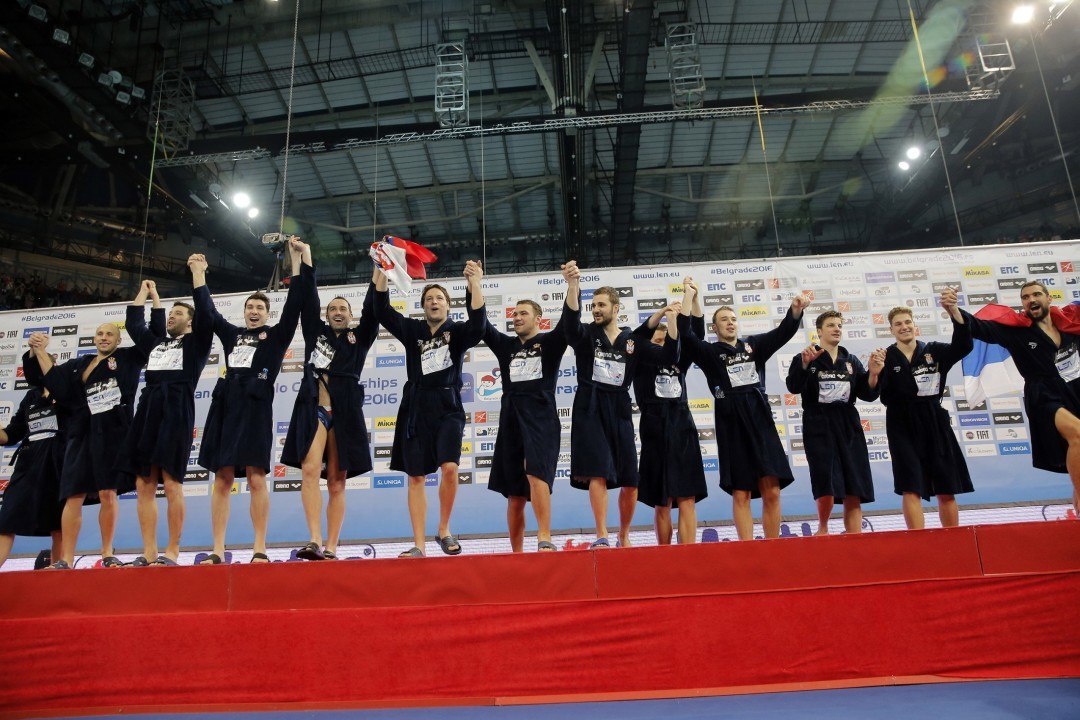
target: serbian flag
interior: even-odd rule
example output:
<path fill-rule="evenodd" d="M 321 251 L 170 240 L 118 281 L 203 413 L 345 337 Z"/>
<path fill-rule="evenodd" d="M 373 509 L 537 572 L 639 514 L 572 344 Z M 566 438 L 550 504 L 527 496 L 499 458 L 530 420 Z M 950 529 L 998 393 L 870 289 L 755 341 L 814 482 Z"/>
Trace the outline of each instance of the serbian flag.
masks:
<path fill-rule="evenodd" d="M 407 293 L 411 292 L 413 279 L 426 279 L 426 269 L 423 263 L 434 262 L 438 257 L 421 245 L 395 236 L 386 235 L 382 240 L 371 245 L 368 253 L 374 262 L 401 291 Z"/>
<path fill-rule="evenodd" d="M 1001 346 L 974 339 L 973 349 L 962 361 L 966 399 L 970 405 L 974 405 L 989 397 L 1001 396 L 1022 390 L 1023 380 L 1007 350 Z M 1025 314 L 1003 305 L 988 304 L 975 313 L 976 318 L 1015 327 L 1030 327 L 1033 321 Z M 1080 303 L 1074 303 L 1063 308 L 1051 307 L 1050 315 L 1054 326 L 1060 331 L 1080 335 Z"/>

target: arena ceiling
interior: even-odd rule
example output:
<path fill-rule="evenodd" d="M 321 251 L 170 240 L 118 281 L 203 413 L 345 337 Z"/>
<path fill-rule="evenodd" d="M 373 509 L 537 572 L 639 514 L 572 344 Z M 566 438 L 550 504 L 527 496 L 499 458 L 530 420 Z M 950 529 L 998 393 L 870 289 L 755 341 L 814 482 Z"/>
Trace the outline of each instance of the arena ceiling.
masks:
<path fill-rule="evenodd" d="M 274 261 L 257 237 L 282 225 L 314 242 L 324 279 L 349 282 L 366 276 L 365 247 L 386 232 L 418 240 L 441 255 L 434 274 L 455 274 L 466 257 L 485 257 L 490 272 L 542 270 L 572 256 L 591 267 L 1005 241 L 1078 234 L 1080 223 L 1062 157 L 1077 178 L 1079 12 L 1072 2 L 1038 3 L 1032 25 L 1016 27 L 1010 20 L 1015 3 L 996 0 L 789 0 L 386 2 L 374 0 L 82 0 L 75 2 L 12 0 L 0 12 L 0 86 L 7 109 L 0 144 L 0 248 L 64 260 L 128 283 L 140 274 L 176 280 L 187 252 L 208 249 L 223 290 L 259 285 Z M 261 214 L 251 220 L 232 201 L 236 191 L 246 192 Z M 915 160 L 904 157 L 912 145 L 923 151 Z"/>

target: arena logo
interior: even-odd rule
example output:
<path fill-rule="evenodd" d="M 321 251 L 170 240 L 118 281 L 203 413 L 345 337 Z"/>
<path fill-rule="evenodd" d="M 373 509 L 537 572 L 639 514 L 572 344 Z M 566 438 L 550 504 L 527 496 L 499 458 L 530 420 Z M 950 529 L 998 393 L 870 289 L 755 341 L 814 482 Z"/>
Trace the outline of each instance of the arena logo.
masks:
<path fill-rule="evenodd" d="M 897 281 L 908 281 L 927 280 L 928 278 L 926 271 L 901 271 L 897 273 Z"/>
<path fill-rule="evenodd" d="M 705 296 L 704 299 L 705 304 L 710 306 L 715 305 L 734 305 L 734 295 L 724 294 L 726 295 L 719 295 Z"/>
<path fill-rule="evenodd" d="M 945 281 L 932 283 L 932 292 L 935 294 L 939 294 L 947 290 L 954 290 L 959 291 L 962 287 L 962 283 L 958 280 L 947 280 Z"/>
<path fill-rule="evenodd" d="M 1038 263 L 1034 264 L 1028 264 L 1027 267 L 1029 273 L 1033 274 L 1056 273 L 1058 268 L 1056 263 Z"/>
<path fill-rule="evenodd" d="M 1022 412 L 996 412 L 992 414 L 994 425 L 1006 425 L 1023 424 L 1024 421 Z"/>
<path fill-rule="evenodd" d="M 735 284 L 735 290 L 738 291 L 761 290 L 765 289 L 765 283 L 761 280 L 754 280 L 752 281 L 737 281 Z"/>
<path fill-rule="evenodd" d="M 637 300 L 638 310 L 657 310 L 667 306 L 667 300 L 660 298 L 647 298 L 649 299 L 642 298 Z"/>

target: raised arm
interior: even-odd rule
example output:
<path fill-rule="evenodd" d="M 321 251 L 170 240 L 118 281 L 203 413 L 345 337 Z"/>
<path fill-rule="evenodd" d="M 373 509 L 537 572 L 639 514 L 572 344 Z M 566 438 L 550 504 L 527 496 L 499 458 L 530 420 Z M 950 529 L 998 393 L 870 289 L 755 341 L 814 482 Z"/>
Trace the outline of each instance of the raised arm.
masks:
<path fill-rule="evenodd" d="M 372 282 L 369 286 L 362 305 L 361 314 L 355 332 L 362 347 L 369 349 L 376 339 L 378 334 L 379 323 L 375 316 L 374 305 L 375 292 L 374 273 Z"/>
<path fill-rule="evenodd" d="M 194 254 L 188 258 L 188 266 L 192 273 L 193 281 L 193 305 L 195 309 L 195 315 L 192 324 L 192 334 L 198 346 L 200 355 L 208 353 L 212 344 L 215 320 L 214 316 L 216 311 L 208 289 L 205 282 L 205 275 L 208 265 L 204 255 Z"/>
<path fill-rule="evenodd" d="M 475 261 L 468 261 L 465 266 L 464 275 L 467 281 L 467 321 L 461 325 L 456 325 L 454 329 L 460 337 L 460 342 L 464 343 L 464 347 L 472 347 L 476 345 L 484 338 L 488 322 L 482 289 L 482 283 L 483 271 L 480 263 Z"/>
<path fill-rule="evenodd" d="M 139 292 L 126 310 L 125 328 L 135 347 L 139 348 L 148 354 L 162 338 L 163 334 L 159 335 L 147 327 L 145 319 L 145 303 L 154 281 L 145 280 L 141 283 Z M 158 299 L 155 303 L 155 309 L 160 316 L 161 313 L 160 303 Z M 153 293 L 156 295 L 156 288 Z"/>
<path fill-rule="evenodd" d="M 858 358 L 853 356 L 851 359 L 856 371 L 855 393 L 858 398 L 867 402 L 872 402 L 878 399 L 881 389 L 880 376 L 884 367 L 885 355 L 885 350 L 880 348 L 872 351 L 869 360 L 869 369 L 864 368 Z"/>
<path fill-rule="evenodd" d="M 580 312 L 580 272 L 575 261 L 571 260 L 562 265 L 562 272 L 567 288 L 560 324 L 568 345 L 575 347 L 587 338 L 587 331 L 581 323 Z"/>
<path fill-rule="evenodd" d="M 372 306 L 375 320 L 384 327 L 396 338 L 402 342 L 406 342 L 406 319 L 390 304 L 389 295 L 389 286 L 387 276 L 376 266 L 373 272 L 374 289 L 375 289 Z"/>
<path fill-rule="evenodd" d="M 318 292 L 317 281 L 313 266 L 301 263 L 299 280 L 303 286 L 303 298 L 300 318 L 302 332 L 306 346 L 312 346 L 323 329 L 323 322 L 321 316 L 321 304 Z"/>
<path fill-rule="evenodd" d="M 957 306 L 957 293 L 953 288 L 948 288 L 940 294 L 941 306 L 948 312 L 952 321 L 952 338 L 948 348 L 948 361 L 950 365 L 962 360 L 973 348 L 972 328 L 973 324 L 965 322 L 964 315 Z"/>
<path fill-rule="evenodd" d="M 772 330 L 753 337 L 752 344 L 755 355 L 759 358 L 769 358 L 789 341 L 800 328 L 804 309 L 809 305 L 810 299 L 806 294 L 799 294 L 792 301 L 791 305 L 780 324 Z"/>

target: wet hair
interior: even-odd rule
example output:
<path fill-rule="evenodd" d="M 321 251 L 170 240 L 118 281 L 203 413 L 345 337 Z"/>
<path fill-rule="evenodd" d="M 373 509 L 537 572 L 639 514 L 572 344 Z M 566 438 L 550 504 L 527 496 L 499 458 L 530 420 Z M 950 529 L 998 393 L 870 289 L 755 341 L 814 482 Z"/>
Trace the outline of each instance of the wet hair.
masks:
<path fill-rule="evenodd" d="M 890 310 L 887 317 L 890 325 L 892 324 L 893 320 L 897 315 L 906 314 L 913 318 L 913 313 L 911 309 L 905 306 L 896 306 Z"/>
<path fill-rule="evenodd" d="M 245 301 L 245 308 L 247 303 L 254 300 L 257 301 L 261 301 L 264 305 L 268 312 L 269 310 L 270 302 L 268 296 L 261 292 L 257 292 L 250 295 Z"/>
<path fill-rule="evenodd" d="M 1041 282 L 1036 280 L 1032 280 L 1027 282 L 1022 285 L 1020 290 L 1022 296 L 1024 291 L 1027 287 L 1034 286 L 1038 286 L 1048 297 L 1050 294 L 1048 288 Z"/>
<path fill-rule="evenodd" d="M 604 286 L 594 291 L 594 299 L 596 295 L 606 295 L 609 297 L 611 304 L 615 306 L 620 305 L 620 302 L 618 290 L 610 286 Z"/>
<path fill-rule="evenodd" d="M 425 286 L 422 291 L 421 296 L 421 306 L 423 304 L 429 291 L 434 290 L 439 290 L 443 295 L 447 302 L 449 304 L 450 297 L 448 291 L 443 286 L 433 283 Z"/>
<path fill-rule="evenodd" d="M 821 330 L 826 320 L 833 318 L 839 318 L 843 323 L 843 315 L 839 312 L 834 310 L 830 310 L 822 313 L 816 318 L 815 323 L 817 329 Z"/>
<path fill-rule="evenodd" d="M 186 302 L 180 301 L 176 301 L 173 303 L 173 307 L 182 307 L 186 309 L 189 319 L 194 319 L 195 311 L 194 306 Z"/>
<path fill-rule="evenodd" d="M 713 325 L 716 325 L 716 317 L 718 313 L 725 310 L 730 312 L 735 313 L 734 308 L 726 305 L 720 307 L 715 310 L 712 316 L 712 321 Z"/>
<path fill-rule="evenodd" d="M 538 317 L 542 316 L 542 309 L 540 305 L 534 301 L 525 299 L 517 301 L 516 305 L 520 305 L 525 304 L 530 306 L 534 312 L 534 314 Z"/>

